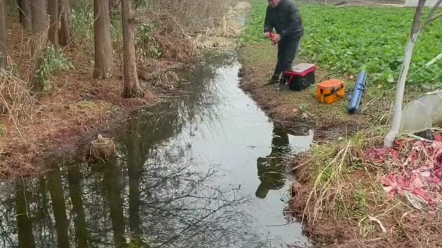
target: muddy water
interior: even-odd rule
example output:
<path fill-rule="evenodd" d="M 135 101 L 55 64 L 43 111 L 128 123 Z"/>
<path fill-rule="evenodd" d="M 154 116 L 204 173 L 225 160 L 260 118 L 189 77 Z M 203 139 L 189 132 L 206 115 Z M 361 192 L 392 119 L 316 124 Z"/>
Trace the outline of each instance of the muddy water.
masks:
<path fill-rule="evenodd" d="M 281 159 L 283 153 L 289 150 L 296 152 L 306 150 L 312 141 L 311 137 L 291 136 L 276 127 L 251 99 L 238 88 L 238 71 L 240 67 L 233 54 L 212 54 L 208 60 L 185 71 L 189 81 L 182 91 L 167 103 L 133 115 L 121 128 L 110 133 L 117 143 L 118 156 L 104 164 L 74 164 L 63 161 L 57 161 L 48 175 L 30 180 L 3 185 L 4 193 L 0 203 L 0 247 L 224 247 L 281 247 L 285 245 L 305 242 L 298 223 L 288 224 L 283 214 L 289 184 Z"/>

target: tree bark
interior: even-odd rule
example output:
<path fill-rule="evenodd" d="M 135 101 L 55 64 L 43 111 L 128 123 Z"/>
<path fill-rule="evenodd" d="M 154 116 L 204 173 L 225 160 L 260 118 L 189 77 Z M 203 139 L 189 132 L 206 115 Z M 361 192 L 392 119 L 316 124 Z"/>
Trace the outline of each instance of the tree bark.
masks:
<path fill-rule="evenodd" d="M 121 0 L 122 21 L 123 37 L 123 48 L 124 66 L 123 64 L 124 85 L 123 98 L 130 98 L 143 97 L 144 93 L 141 88 L 139 84 L 136 65 L 135 49 L 133 25 L 134 19 L 133 20 L 132 0 Z"/>
<path fill-rule="evenodd" d="M 31 20 L 32 20 L 31 14 L 30 0 L 17 0 L 17 2 L 19 10 L 19 19 L 22 26 L 25 30 L 30 31 L 32 30 L 32 24 Z"/>
<path fill-rule="evenodd" d="M 50 24 L 48 32 L 49 39 L 51 43 L 52 43 L 54 47 L 58 48 L 59 41 L 58 43 L 59 17 L 58 0 L 48 0 L 48 14 L 50 17 Z"/>
<path fill-rule="evenodd" d="M 405 86 L 412 57 L 414 46 L 420 34 L 427 25 L 436 19 L 441 17 L 441 15 L 437 15 L 433 17 L 434 12 L 442 2 L 442 0 L 438 0 L 434 7 L 431 10 L 426 19 L 422 25 L 420 25 L 420 20 L 425 4 L 426 0 L 419 0 L 418 4 L 416 8 L 414 17 L 409 38 L 405 50 L 404 55 L 404 59 L 398 79 L 398 80 L 394 105 L 394 110 L 391 130 L 389 132 L 384 139 L 384 147 L 388 148 L 392 147 L 396 138 L 399 133 L 401 123 L 402 111 L 403 98 L 405 89 Z"/>
<path fill-rule="evenodd" d="M 95 57 L 95 65 L 94 70 L 93 77 L 96 78 L 104 79 L 108 77 L 113 65 L 112 56 L 112 51 L 110 31 L 109 8 L 109 1 L 99 0 L 94 0 L 94 35 Z"/>
<path fill-rule="evenodd" d="M 40 91 L 44 89 L 44 84 L 43 79 L 38 71 L 42 65 L 44 60 L 43 57 L 43 50 L 46 46 L 47 38 L 47 34 L 45 26 L 46 22 L 45 13 L 46 15 L 45 6 L 45 0 L 31 0 L 32 24 L 33 41 L 31 48 L 32 57 L 30 70 L 30 84 L 31 90 L 35 92 Z"/>
<path fill-rule="evenodd" d="M 0 0 L 0 67 L 4 68 L 7 64 L 8 53 L 7 48 L 7 36 L 8 32 L 6 28 L 6 21 L 5 4 L 5 0 Z"/>
<path fill-rule="evenodd" d="M 70 21 L 71 11 L 68 0 L 59 0 L 58 4 L 59 10 L 59 14 L 60 26 L 58 31 L 58 35 L 59 43 L 62 46 L 66 46 L 70 43 L 71 39 L 71 34 Z"/>

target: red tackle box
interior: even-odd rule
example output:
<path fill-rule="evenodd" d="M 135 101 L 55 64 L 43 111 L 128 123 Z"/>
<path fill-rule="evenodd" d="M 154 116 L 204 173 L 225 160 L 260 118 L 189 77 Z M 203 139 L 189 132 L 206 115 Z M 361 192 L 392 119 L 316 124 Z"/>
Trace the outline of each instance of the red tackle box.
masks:
<path fill-rule="evenodd" d="M 284 72 L 284 77 L 285 83 L 289 88 L 290 89 L 294 91 L 301 91 L 305 89 L 310 86 L 310 85 L 315 83 L 315 75 L 316 65 L 308 63 L 300 63 L 293 67 L 293 71 L 288 71 Z"/>

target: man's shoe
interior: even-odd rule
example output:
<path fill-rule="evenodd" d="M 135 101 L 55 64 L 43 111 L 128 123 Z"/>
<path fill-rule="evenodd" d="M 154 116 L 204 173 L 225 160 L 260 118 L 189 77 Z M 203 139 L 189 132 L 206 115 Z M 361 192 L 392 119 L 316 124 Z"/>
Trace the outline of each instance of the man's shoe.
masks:
<path fill-rule="evenodd" d="M 279 83 L 279 78 L 276 76 L 272 76 L 272 78 L 265 84 L 268 85 Z"/>

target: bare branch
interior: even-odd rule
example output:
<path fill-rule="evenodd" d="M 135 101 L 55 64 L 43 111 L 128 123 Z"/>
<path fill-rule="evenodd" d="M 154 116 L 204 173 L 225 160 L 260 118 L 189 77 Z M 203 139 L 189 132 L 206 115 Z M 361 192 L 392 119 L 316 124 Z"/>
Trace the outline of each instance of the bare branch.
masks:
<path fill-rule="evenodd" d="M 426 0 L 419 0 L 418 4 L 416 8 L 414 17 L 410 34 L 410 38 L 416 40 L 420 31 L 422 28 L 423 27 L 419 27 L 420 23 L 420 19 L 422 15 L 422 12 L 426 2 Z"/>
<path fill-rule="evenodd" d="M 441 5 L 442 1 L 442 0 L 438 0 L 434 6 L 431 9 L 424 22 L 420 28 L 420 30 L 423 30 L 428 24 L 432 22 L 438 18 L 442 15 L 442 13 L 438 13 L 437 15 L 433 17 L 434 13 L 438 8 Z"/>
<path fill-rule="evenodd" d="M 441 17 L 442 17 L 442 12 L 439 13 L 431 18 L 428 22 L 429 23 L 430 23 Z"/>

